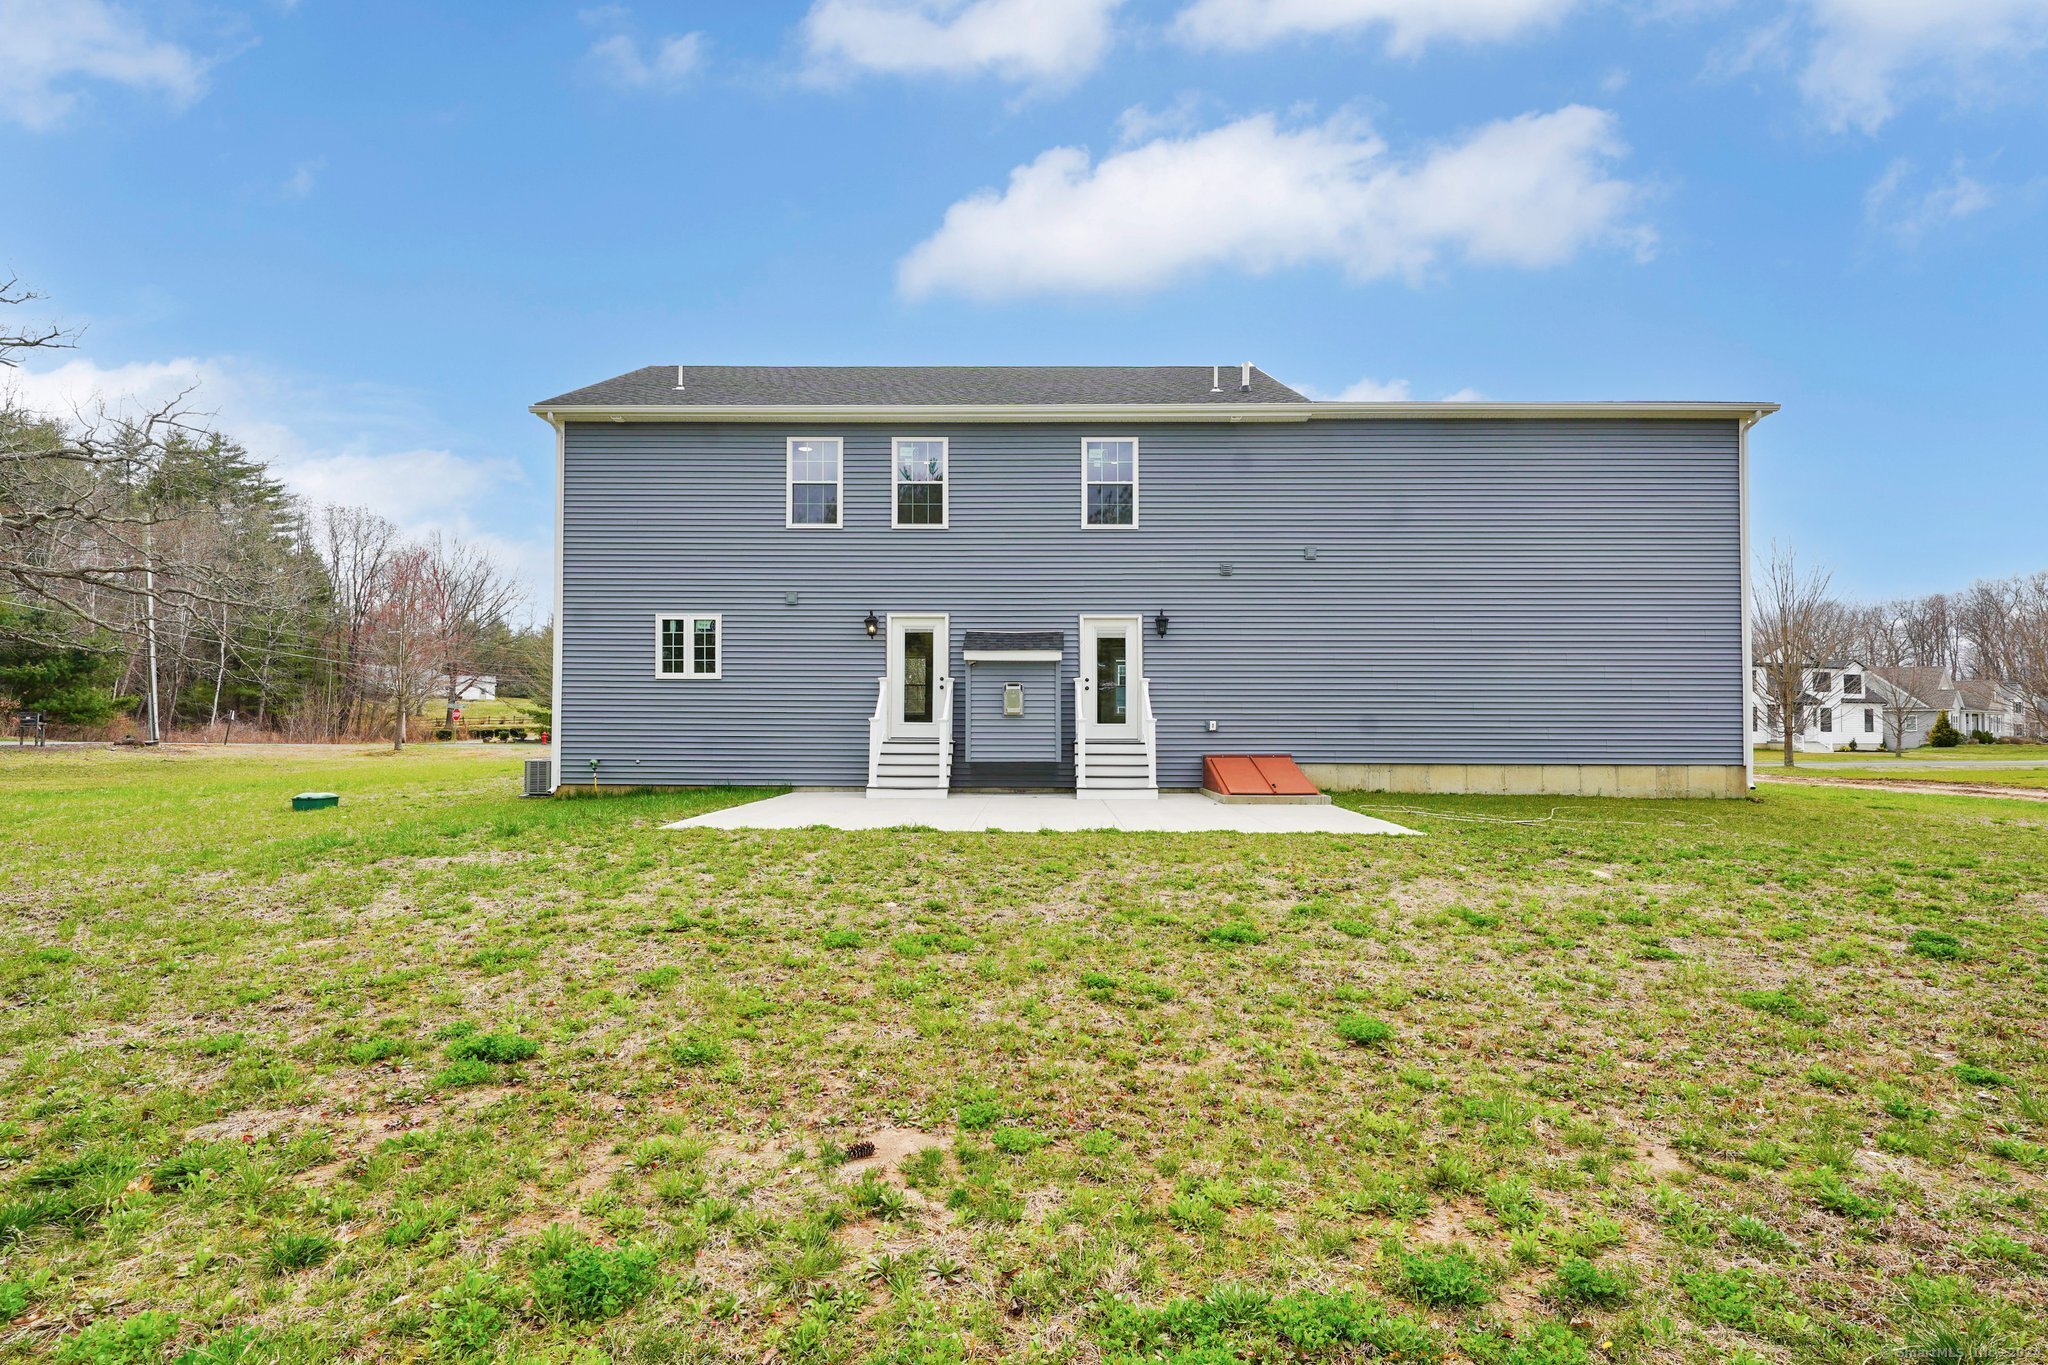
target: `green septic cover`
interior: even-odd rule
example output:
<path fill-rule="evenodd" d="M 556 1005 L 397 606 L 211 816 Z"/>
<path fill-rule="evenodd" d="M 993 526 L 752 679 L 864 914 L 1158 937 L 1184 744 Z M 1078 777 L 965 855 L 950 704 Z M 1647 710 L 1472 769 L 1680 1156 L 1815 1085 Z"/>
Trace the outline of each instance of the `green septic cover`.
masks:
<path fill-rule="evenodd" d="M 294 810 L 323 808 L 338 805 L 340 795 L 330 792 L 304 792 L 292 797 L 292 806 Z"/>

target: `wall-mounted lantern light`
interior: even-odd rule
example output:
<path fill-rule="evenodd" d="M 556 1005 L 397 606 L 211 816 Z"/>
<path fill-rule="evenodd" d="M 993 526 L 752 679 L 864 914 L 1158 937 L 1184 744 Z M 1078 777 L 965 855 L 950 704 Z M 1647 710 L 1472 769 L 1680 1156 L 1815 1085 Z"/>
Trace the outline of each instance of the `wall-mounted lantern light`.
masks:
<path fill-rule="evenodd" d="M 880 621 L 871 610 L 864 619 L 864 627 L 867 635 L 871 640 L 877 637 L 880 625 Z"/>
<path fill-rule="evenodd" d="M 1161 609 L 1154 618 L 1154 625 L 1157 636 L 1162 638 L 1167 635 L 1169 626 L 1169 616 Z"/>

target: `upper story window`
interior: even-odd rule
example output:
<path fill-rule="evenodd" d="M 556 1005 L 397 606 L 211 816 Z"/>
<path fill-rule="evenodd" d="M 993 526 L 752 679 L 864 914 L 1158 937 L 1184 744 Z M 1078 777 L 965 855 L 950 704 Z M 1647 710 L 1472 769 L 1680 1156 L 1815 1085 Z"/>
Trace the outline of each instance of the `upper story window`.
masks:
<path fill-rule="evenodd" d="M 722 615 L 714 614 L 663 614 L 656 617 L 656 678 L 718 679 L 722 674 Z"/>
<path fill-rule="evenodd" d="M 1133 527 L 1137 526 L 1138 442 L 1135 438 L 1089 438 L 1083 441 L 1083 527 Z"/>
<path fill-rule="evenodd" d="M 843 459 L 842 440 L 836 437 L 791 437 L 787 444 L 787 525 L 791 527 L 840 527 L 842 523 Z"/>
<path fill-rule="evenodd" d="M 1815 694 L 1823 695 L 1830 690 L 1832 675 L 1828 672 L 1816 672 L 1813 676 L 1812 688 Z"/>
<path fill-rule="evenodd" d="M 893 527 L 926 527 L 943 529 L 948 525 L 949 505 L 949 441 L 945 438 L 896 438 L 893 443 Z"/>
<path fill-rule="evenodd" d="M 1844 695 L 1851 697 L 1860 697 L 1863 693 L 1863 675 L 1852 673 L 1845 673 L 1842 678 L 1842 684 Z"/>

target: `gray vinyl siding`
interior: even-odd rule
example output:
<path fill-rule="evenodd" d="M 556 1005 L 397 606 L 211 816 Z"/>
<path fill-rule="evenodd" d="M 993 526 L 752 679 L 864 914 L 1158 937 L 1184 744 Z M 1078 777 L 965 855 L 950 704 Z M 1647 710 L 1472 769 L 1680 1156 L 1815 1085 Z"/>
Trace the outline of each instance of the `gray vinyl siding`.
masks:
<path fill-rule="evenodd" d="M 972 763 L 1060 763 L 1062 756 L 1059 696 L 1056 691 L 1061 666 L 1052 662 L 990 661 L 968 663 L 965 676 L 968 716 L 964 761 Z M 1024 715 L 1006 717 L 1002 707 L 1005 684 L 1018 683 L 1023 689 Z"/>
<path fill-rule="evenodd" d="M 1285 423 L 1124 425 L 570 424 L 565 435 L 562 780 L 634 783 L 862 784 L 884 648 L 860 624 L 868 612 L 948 612 L 956 687 L 967 685 L 960 638 L 966 629 L 1063 630 L 1061 756 L 1070 762 L 1079 614 L 1140 614 L 1158 724 L 1161 785 L 1198 786 L 1202 753 L 1284 752 L 1305 763 L 1738 764 L 1744 760 L 1739 443 L 1734 419 L 1321 420 Z M 951 528 L 890 530 L 889 439 L 900 434 L 950 437 Z M 844 529 L 785 529 L 784 439 L 791 434 L 844 436 Z M 1081 528 L 1081 438 L 1136 435 L 1141 441 L 1139 529 Z M 651 623 L 659 611 L 723 614 L 723 679 L 656 680 Z M 956 739 L 965 758 L 964 705 L 956 708 Z M 1170 634 L 1156 638 L 1150 618 L 1165 610 Z"/>

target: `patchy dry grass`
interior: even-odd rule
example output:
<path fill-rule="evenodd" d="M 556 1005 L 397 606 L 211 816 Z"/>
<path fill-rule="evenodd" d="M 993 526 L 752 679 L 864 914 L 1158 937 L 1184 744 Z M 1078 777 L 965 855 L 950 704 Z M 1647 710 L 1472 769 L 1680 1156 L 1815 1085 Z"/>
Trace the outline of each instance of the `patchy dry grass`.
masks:
<path fill-rule="evenodd" d="M 1352 797 L 1429 837 L 660 831 L 659 823 L 749 795 L 727 792 L 522 803 L 502 754 L 0 755 L 0 1355 L 103 1362 L 433 1358 L 840 1361 L 1460 1358 L 1484 1362 L 1699 1360 L 1859 1361 L 1892 1346 L 2042 1349 L 2048 1263 L 2048 816 L 2037 803 L 1782 786 L 1747 804 Z M 340 810 L 289 814 L 291 791 L 340 790 Z"/>

